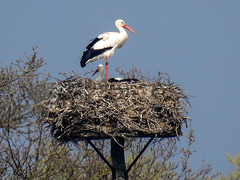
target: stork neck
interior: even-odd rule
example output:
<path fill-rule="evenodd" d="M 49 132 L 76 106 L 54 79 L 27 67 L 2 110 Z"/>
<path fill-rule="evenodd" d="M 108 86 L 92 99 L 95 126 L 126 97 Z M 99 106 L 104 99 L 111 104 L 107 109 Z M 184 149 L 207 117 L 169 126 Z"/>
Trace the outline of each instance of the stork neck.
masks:
<path fill-rule="evenodd" d="M 122 27 L 117 27 L 119 31 L 120 34 L 123 34 L 126 35 L 124 34 L 128 35 L 127 34 L 126 30 Z"/>
<path fill-rule="evenodd" d="M 121 28 L 118 28 L 120 36 L 122 37 L 123 43 L 121 43 L 122 44 L 118 46 L 121 47 L 122 47 L 123 44 L 124 44 L 128 37 L 128 35 L 126 31 L 123 27 L 119 27 Z"/>
<path fill-rule="evenodd" d="M 95 80 L 98 81 L 102 81 L 103 72 L 103 68 L 100 68 L 96 78 Z"/>

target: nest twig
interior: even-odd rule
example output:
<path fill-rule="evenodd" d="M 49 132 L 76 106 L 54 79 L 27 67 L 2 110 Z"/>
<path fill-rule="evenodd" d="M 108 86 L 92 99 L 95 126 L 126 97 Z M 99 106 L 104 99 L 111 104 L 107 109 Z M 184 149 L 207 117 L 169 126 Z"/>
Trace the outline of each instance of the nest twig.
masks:
<path fill-rule="evenodd" d="M 135 82 L 102 83 L 93 81 L 94 80 L 78 77 L 72 77 L 56 83 L 52 92 L 51 99 L 48 100 L 47 105 L 48 114 L 47 121 L 50 124 L 54 137 L 63 141 L 76 141 L 86 139 L 102 139 L 116 137 L 148 137 L 152 136 L 161 137 L 174 137 L 182 134 L 181 128 L 183 123 L 189 118 L 185 116 L 187 112 L 185 107 L 188 104 L 187 97 L 180 88 L 172 83 L 165 83 L 158 81 L 152 83 L 139 81 Z"/>

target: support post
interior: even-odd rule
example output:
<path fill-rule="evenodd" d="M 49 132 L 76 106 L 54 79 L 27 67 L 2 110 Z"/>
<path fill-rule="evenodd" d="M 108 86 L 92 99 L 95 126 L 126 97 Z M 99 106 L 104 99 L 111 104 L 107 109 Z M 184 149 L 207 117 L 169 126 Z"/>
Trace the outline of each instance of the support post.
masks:
<path fill-rule="evenodd" d="M 88 142 L 93 148 L 102 159 L 108 166 L 112 171 L 114 171 L 113 167 L 103 155 L 99 150 L 91 141 L 92 140 L 87 140 Z"/>
<path fill-rule="evenodd" d="M 111 154 L 113 170 L 112 173 L 112 180 L 126 180 L 128 179 L 126 169 L 125 159 L 124 152 L 124 138 L 120 137 L 116 137 L 115 139 L 111 139 Z"/>
<path fill-rule="evenodd" d="M 155 137 L 151 137 L 147 143 L 137 156 L 132 163 L 131 163 L 126 172 L 128 174 L 131 169 L 135 164 L 140 157 L 144 152 L 149 145 L 152 141 L 154 138 Z"/>
<path fill-rule="evenodd" d="M 155 137 L 151 137 L 147 143 L 134 160 L 130 165 L 126 171 L 126 168 L 124 150 L 124 138 L 120 137 L 116 137 L 115 139 L 111 139 L 111 150 L 112 166 L 108 161 L 98 149 L 91 141 L 92 140 L 87 139 L 88 142 L 102 159 L 108 166 L 112 171 L 112 180 L 128 180 L 128 174 L 131 169 L 135 164 L 140 157 L 141 156 L 152 141 L 154 138 Z"/>

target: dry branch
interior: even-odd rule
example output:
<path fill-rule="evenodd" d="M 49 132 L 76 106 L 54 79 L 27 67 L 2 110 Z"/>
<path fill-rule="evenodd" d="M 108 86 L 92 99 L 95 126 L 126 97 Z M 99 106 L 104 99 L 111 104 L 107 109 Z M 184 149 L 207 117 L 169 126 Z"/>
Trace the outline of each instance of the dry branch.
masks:
<path fill-rule="evenodd" d="M 165 83 L 158 81 L 152 83 L 140 81 L 134 82 L 103 83 L 75 76 L 56 83 L 52 91 L 52 96 L 46 103 L 48 114 L 47 121 L 50 125 L 53 136 L 59 140 L 66 141 L 76 141 L 86 139 L 102 139 L 120 136 L 121 137 L 148 137 L 152 136 L 161 137 L 174 137 L 182 134 L 181 128 L 183 123 L 189 118 L 185 116 L 187 113 L 185 106 L 188 104 L 187 97 L 180 88 L 172 83 Z"/>

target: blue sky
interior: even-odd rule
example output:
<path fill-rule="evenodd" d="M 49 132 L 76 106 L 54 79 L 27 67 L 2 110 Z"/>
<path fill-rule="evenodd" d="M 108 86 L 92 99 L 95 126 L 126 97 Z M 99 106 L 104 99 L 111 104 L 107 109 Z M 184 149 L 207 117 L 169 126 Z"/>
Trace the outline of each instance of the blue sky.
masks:
<path fill-rule="evenodd" d="M 126 24 L 134 30 L 136 34 L 129 32 L 129 38 L 124 47 L 116 51 L 109 61 L 109 76 L 116 77 L 115 67 L 127 70 L 133 65 L 152 77 L 156 75 L 159 70 L 168 73 L 173 81 L 184 89 L 188 95 L 191 95 L 190 101 L 193 107 L 189 111 L 189 115 L 192 119 L 192 127 L 195 131 L 196 141 L 193 148 L 197 151 L 192 157 L 190 165 L 194 168 L 200 168 L 202 158 L 212 165 L 214 171 L 219 171 L 225 173 L 232 169 L 227 160 L 226 153 L 234 154 L 240 152 L 240 145 L 239 141 L 240 135 L 240 98 L 239 94 L 240 84 L 240 1 L 234 0 L 224 1 L 220 0 L 184 1 L 179 0 L 163 1 L 140 1 L 136 0 L 126 1 L 112 1 L 108 0 L 94 1 L 75 1 L 43 0 L 39 1 L 29 0 L 0 0 L 0 65 L 5 66 L 20 58 L 24 59 L 24 53 L 31 54 L 31 46 L 38 46 L 39 55 L 44 57 L 46 64 L 45 69 L 49 70 L 56 77 L 63 78 L 58 72 L 73 71 L 78 74 L 82 74 L 94 70 L 99 63 L 104 63 L 105 59 L 88 64 L 83 70 L 79 64 L 79 60 L 89 41 L 101 33 L 108 31 L 116 31 L 114 24 L 115 20 L 120 18 L 125 20 Z"/>

